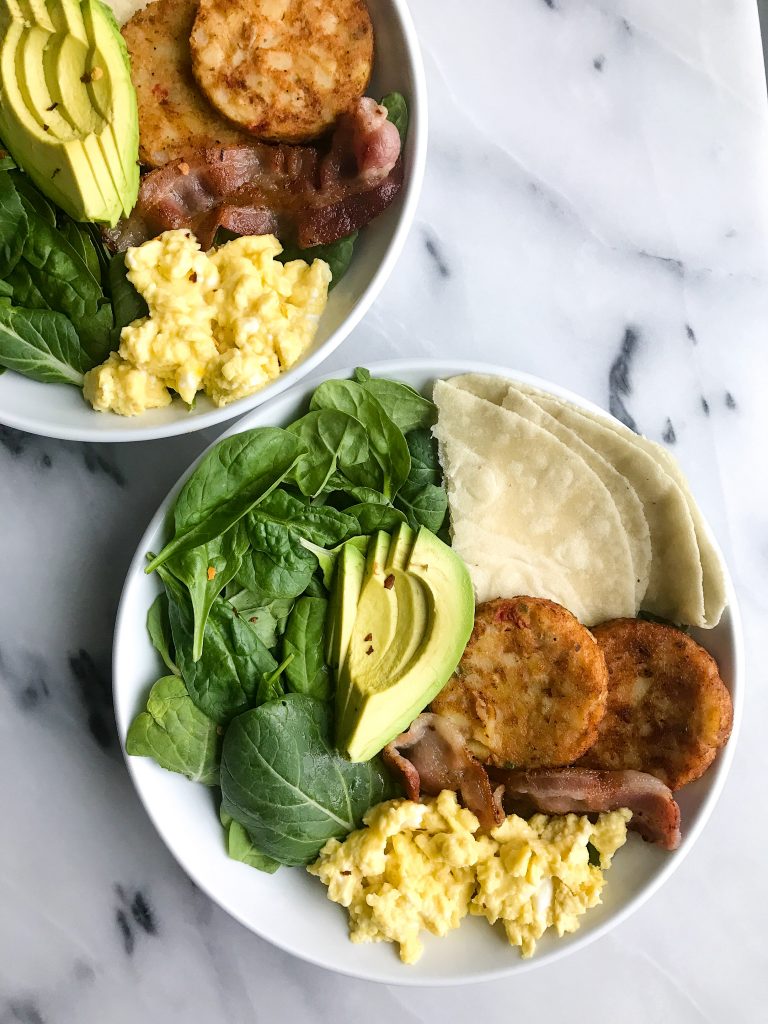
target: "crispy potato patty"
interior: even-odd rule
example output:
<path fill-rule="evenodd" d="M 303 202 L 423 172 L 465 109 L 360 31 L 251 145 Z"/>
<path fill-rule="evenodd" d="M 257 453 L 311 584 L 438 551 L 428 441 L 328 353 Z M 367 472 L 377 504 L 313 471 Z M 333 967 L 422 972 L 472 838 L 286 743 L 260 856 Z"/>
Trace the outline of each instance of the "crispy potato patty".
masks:
<path fill-rule="evenodd" d="M 472 751 L 482 760 L 494 765 L 533 768 L 567 765 L 584 753 L 593 743 L 606 706 L 607 674 L 604 657 L 590 632 L 564 607 L 544 598 L 520 597 L 488 601 L 477 608 L 472 635 L 456 672 L 432 704 L 432 711 L 450 718 L 463 732 Z"/>
<path fill-rule="evenodd" d="M 607 711 L 599 727 L 597 741 L 580 761 L 585 766 L 609 769 L 636 769 L 653 774 L 674 790 L 702 776 L 730 735 L 733 713 L 731 697 L 719 674 L 717 665 L 711 655 L 686 634 L 671 626 L 634 619 L 616 619 L 593 627 L 593 633 L 604 654 L 609 674 Z"/>
<path fill-rule="evenodd" d="M 225 116 L 260 139 L 297 143 L 317 136 L 332 126 L 338 116 L 362 95 L 370 77 L 373 58 L 373 29 L 364 0 L 201 0 L 190 38 L 194 76 L 209 100 Z"/>
<path fill-rule="evenodd" d="M 189 38 L 197 9 L 197 0 L 157 0 L 133 16 L 122 29 L 131 59 L 131 72 L 138 99 L 141 162 L 157 168 L 177 158 L 192 148 L 251 143 L 251 137 L 230 124 L 210 105 L 197 86 L 192 73 Z"/>

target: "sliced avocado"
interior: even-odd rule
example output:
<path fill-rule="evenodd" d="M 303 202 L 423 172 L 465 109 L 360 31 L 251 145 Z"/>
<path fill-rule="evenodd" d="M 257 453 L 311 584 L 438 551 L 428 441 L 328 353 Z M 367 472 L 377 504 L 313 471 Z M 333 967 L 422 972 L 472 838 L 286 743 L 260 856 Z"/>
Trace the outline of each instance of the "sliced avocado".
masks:
<path fill-rule="evenodd" d="M 393 567 L 403 570 L 406 566 L 415 540 L 416 534 L 407 523 L 402 523 L 393 534 L 386 563 L 387 567 Z"/>
<path fill-rule="evenodd" d="M 384 649 L 393 640 L 397 625 L 397 607 L 394 593 L 384 588 L 385 568 L 391 538 L 386 532 L 378 531 L 369 541 L 358 599 L 354 606 L 346 610 L 347 622 L 352 621 L 351 630 L 347 626 L 345 658 L 339 664 L 336 695 L 336 713 L 337 733 L 341 730 L 350 694 L 349 685 L 349 674 L 345 671 L 352 646 L 359 646 L 363 652 L 375 652 L 374 641 Z M 348 596 L 354 597 L 354 590 Z"/>
<path fill-rule="evenodd" d="M 56 94 L 50 91 L 45 69 L 48 62 L 52 43 L 59 39 L 72 40 L 70 36 L 58 37 L 38 25 L 25 29 L 17 49 L 16 60 L 17 80 L 28 109 L 46 134 L 67 143 L 80 139 L 91 173 L 88 189 L 100 196 L 104 209 L 121 209 L 119 198 L 113 186 L 96 137 L 92 132 L 84 134 L 66 118 L 64 109 Z M 78 60 L 75 56 L 75 67 L 84 67 L 87 50 L 83 47 Z M 62 81 L 74 77 L 70 74 L 63 77 Z"/>
<path fill-rule="evenodd" d="M 358 545 L 348 542 L 342 547 L 337 559 L 333 586 L 329 606 L 331 625 L 326 657 L 328 664 L 333 668 L 338 668 L 344 661 L 356 615 L 365 572 L 366 559 L 365 554 Z"/>
<path fill-rule="evenodd" d="M 39 189 L 75 219 L 102 221 L 112 224 L 134 205 L 138 189 L 138 114 L 125 45 L 112 13 L 94 0 L 0 0 L 0 133 L 16 162 L 28 173 Z"/>
<path fill-rule="evenodd" d="M 121 194 L 124 215 L 128 216 L 136 203 L 139 186 L 139 128 L 137 99 L 132 80 L 129 54 L 118 24 L 111 9 L 97 0 L 82 0 L 81 7 L 86 32 L 91 45 L 88 66 L 88 88 L 93 104 L 107 122 L 107 130 L 99 136 L 110 168 L 116 173 L 119 165 L 123 186 Z M 109 80 L 110 102 L 106 101 L 106 81 Z M 105 73 L 100 78 L 96 73 L 97 69 Z M 117 165 L 113 162 L 116 155 Z"/>
<path fill-rule="evenodd" d="M 361 622 L 355 623 L 343 672 L 349 693 L 337 734 L 337 747 L 352 761 L 368 760 L 411 723 L 444 686 L 458 663 L 471 633 L 474 620 L 474 595 L 467 568 L 458 556 L 432 533 L 422 527 L 418 532 L 404 571 L 420 587 L 425 603 L 425 621 L 421 620 L 421 612 L 416 611 L 414 620 L 408 623 L 405 613 L 400 617 L 394 656 L 383 655 L 383 672 L 374 672 L 360 654 L 359 635 L 365 627 Z M 409 627 L 420 638 L 409 658 L 404 653 L 413 645 L 401 636 Z M 393 673 L 390 668 L 398 663 L 401 671 Z M 363 611 L 361 595 L 358 619 Z"/>
<path fill-rule="evenodd" d="M 42 192 L 73 216 L 87 216 L 90 207 L 81 187 L 81 171 L 83 182 L 88 183 L 91 179 L 90 167 L 77 140 L 67 143 L 50 136 L 30 112 L 18 84 L 16 72 L 16 54 L 25 29 L 21 21 L 4 18 L 9 0 L 1 0 L 0 6 L 0 135 L 17 165 L 23 168 Z"/>

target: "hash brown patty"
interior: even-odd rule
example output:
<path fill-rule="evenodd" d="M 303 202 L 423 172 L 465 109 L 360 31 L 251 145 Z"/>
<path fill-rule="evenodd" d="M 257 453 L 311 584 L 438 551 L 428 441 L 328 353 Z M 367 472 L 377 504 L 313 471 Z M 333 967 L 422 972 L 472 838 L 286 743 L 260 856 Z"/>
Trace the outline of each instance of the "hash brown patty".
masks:
<path fill-rule="evenodd" d="M 583 766 L 616 770 L 633 769 L 651 773 L 674 791 L 703 775 L 731 733 L 733 714 L 732 700 L 712 656 L 690 637 L 674 627 L 637 619 L 615 619 L 596 626 L 592 631 L 605 657 L 609 678 L 607 711 L 599 727 L 597 740 L 580 762 Z"/>
<path fill-rule="evenodd" d="M 136 14 L 123 26 L 122 31 L 131 59 L 131 75 L 137 95 L 139 115 L 140 159 L 143 164 L 158 168 L 195 147 L 209 148 L 239 144 L 252 144 L 253 138 L 230 124 L 209 103 L 198 87 L 192 72 L 189 38 L 197 10 L 197 0 L 157 0 Z"/>
<path fill-rule="evenodd" d="M 200 0 L 190 39 L 194 77 L 210 101 L 227 118 L 260 139 L 281 142 L 302 142 L 322 134 L 363 94 L 370 77 L 373 60 L 373 28 L 364 0 Z"/>
<path fill-rule="evenodd" d="M 472 752 L 482 761 L 500 767 L 541 768 L 571 764 L 593 744 L 598 734 L 598 725 L 605 712 L 608 678 L 604 657 L 592 635 L 566 608 L 547 599 L 523 596 L 489 601 L 477 607 L 472 635 L 454 675 L 432 703 L 431 710 L 449 718 L 460 728 Z"/>

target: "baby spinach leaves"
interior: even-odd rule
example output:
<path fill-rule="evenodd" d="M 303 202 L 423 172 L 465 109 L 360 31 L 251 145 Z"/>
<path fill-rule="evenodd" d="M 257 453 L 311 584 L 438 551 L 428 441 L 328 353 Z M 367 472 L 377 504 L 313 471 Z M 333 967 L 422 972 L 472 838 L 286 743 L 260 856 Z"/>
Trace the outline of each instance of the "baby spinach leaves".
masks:
<path fill-rule="evenodd" d="M 329 838 L 343 836 L 358 826 L 369 807 L 393 794 L 392 784 L 379 759 L 353 765 L 334 752 L 332 740 L 332 711 L 329 705 L 301 694 L 291 694 L 238 716 L 230 725 L 224 738 L 221 771 L 223 809 L 244 827 L 259 850 L 283 864 L 296 865 L 310 863 Z"/>
<path fill-rule="evenodd" d="M 329 837 L 342 836 L 356 827 L 369 806 L 395 793 L 379 759 L 353 765 L 337 755 L 332 746 L 332 680 L 324 658 L 328 595 L 338 553 L 346 543 L 366 549 L 369 536 L 379 530 L 391 531 L 404 521 L 438 530 L 445 518 L 446 500 L 436 448 L 429 429 L 435 418 L 434 406 L 406 384 L 376 380 L 361 368 L 353 381 L 327 381 L 316 388 L 309 412 L 287 429 L 260 428 L 225 439 L 203 458 L 180 492 L 173 509 L 174 536 L 157 557 L 150 555 L 149 570 L 156 569 L 166 589 L 150 608 L 147 624 L 151 639 L 173 676 L 160 681 L 148 707 L 130 727 L 128 751 L 153 756 L 162 766 L 205 780 L 221 779 L 223 818 L 229 856 L 263 870 L 311 861 Z M 224 733 L 221 768 L 217 775 L 217 740 Z"/>
<path fill-rule="evenodd" d="M 324 656 L 325 643 L 324 638 L 328 602 L 325 598 L 303 596 L 297 601 L 288 619 L 283 640 L 283 658 L 292 657 L 285 670 L 286 681 L 292 690 L 325 701 L 331 697 L 331 682 Z"/>
<path fill-rule="evenodd" d="M 6 321 L 0 336 L 0 364 L 40 381 L 82 385 L 82 373 L 105 358 L 111 347 L 112 307 L 102 288 L 98 253 L 92 237 L 85 228 L 58 214 L 54 206 L 40 194 L 29 179 L 21 171 L 0 169 L 0 277 L 3 281 L 3 296 L 11 299 L 12 331 Z"/>
<path fill-rule="evenodd" d="M 146 710 L 138 715 L 129 728 L 126 740 L 127 754 L 150 757 L 167 770 L 182 774 L 191 780 L 211 786 L 219 784 L 219 760 L 221 740 L 216 724 L 193 703 L 182 680 L 174 675 L 160 678 L 152 687 L 148 697 Z"/>
<path fill-rule="evenodd" d="M 344 474 L 352 484 L 372 488 L 381 492 L 387 499 L 391 499 L 407 478 L 410 470 L 410 457 L 403 433 L 387 414 L 382 406 L 367 388 L 355 381 L 341 380 L 324 381 L 315 391 L 310 402 L 310 410 L 333 409 L 345 413 L 359 420 L 367 430 L 370 457 L 366 462 L 348 466 Z"/>
<path fill-rule="evenodd" d="M 202 654 L 198 661 L 192 658 L 193 615 L 187 600 L 177 600 L 170 603 L 170 620 L 179 669 L 189 694 L 197 706 L 216 722 L 223 724 L 250 707 L 270 699 L 281 691 L 272 678 L 279 666 L 248 621 L 238 615 L 228 602 L 218 597 L 212 604 L 204 629 Z"/>
<path fill-rule="evenodd" d="M 14 306 L 2 304 L 0 308 L 0 364 L 38 381 L 49 383 L 64 383 L 82 386 L 83 374 L 91 365 L 80 345 L 77 334 L 70 320 L 61 313 L 39 309 L 21 309 Z"/>
<path fill-rule="evenodd" d="M 399 492 L 395 500 L 396 506 L 404 512 L 411 527 L 417 529 L 422 525 L 437 534 L 444 521 L 447 510 L 447 495 L 441 483 L 442 477 L 437 454 L 436 443 L 427 429 L 415 429 L 408 434 L 406 439 L 411 458 L 411 469 L 408 479 Z"/>
<path fill-rule="evenodd" d="M 405 99 L 401 93 L 393 92 L 384 96 L 381 100 L 381 105 L 387 109 L 387 118 L 397 127 L 401 140 L 401 145 L 405 143 L 409 120 L 408 108 Z"/>
<path fill-rule="evenodd" d="M 168 597 L 164 592 L 156 597 L 147 614 L 147 628 L 151 642 L 160 655 L 167 668 L 175 675 L 181 675 L 173 657 L 173 644 L 168 605 Z"/>
<path fill-rule="evenodd" d="M 375 397 L 390 418 L 405 435 L 414 430 L 431 427 L 436 419 L 436 409 L 433 403 L 425 398 L 409 385 L 397 381 L 373 377 L 366 368 L 356 368 L 353 378 Z"/>
<path fill-rule="evenodd" d="M 233 580 L 240 568 L 244 554 L 248 546 L 248 538 L 240 522 L 222 534 L 197 547 L 177 552 L 165 563 L 178 579 L 186 585 L 190 595 L 194 619 L 192 654 L 193 661 L 199 660 L 202 650 L 204 629 L 212 604 L 227 584 Z"/>
<path fill-rule="evenodd" d="M 285 263 L 299 259 L 311 264 L 314 259 L 320 259 L 327 263 L 331 272 L 330 291 L 337 285 L 348 269 L 352 259 L 358 232 L 354 232 L 331 243 L 305 248 L 300 248 L 290 243 L 285 243 L 283 250 L 277 257 L 280 262 Z"/>
<path fill-rule="evenodd" d="M 165 562 L 171 555 L 188 550 L 214 539 L 234 525 L 283 480 L 296 463 L 304 448 L 299 439 L 287 431 L 278 428 L 264 427 L 237 434 L 217 444 L 200 462 L 178 495 L 174 508 L 175 533 L 172 539 L 148 565 L 145 571 L 150 572 Z"/>
<path fill-rule="evenodd" d="M 291 476 L 303 494 L 314 498 L 323 491 L 337 469 L 343 473 L 349 467 L 358 465 L 368 459 L 368 442 L 365 427 L 360 421 L 345 413 L 332 410 L 322 410 L 309 413 L 286 428 L 299 438 L 306 450 L 299 458 Z"/>
<path fill-rule="evenodd" d="M 279 862 L 265 855 L 257 849 L 247 831 L 240 823 L 235 821 L 222 807 L 220 813 L 220 819 L 225 832 L 227 851 L 230 858 L 241 862 L 257 869 L 272 874 L 280 867 Z"/>

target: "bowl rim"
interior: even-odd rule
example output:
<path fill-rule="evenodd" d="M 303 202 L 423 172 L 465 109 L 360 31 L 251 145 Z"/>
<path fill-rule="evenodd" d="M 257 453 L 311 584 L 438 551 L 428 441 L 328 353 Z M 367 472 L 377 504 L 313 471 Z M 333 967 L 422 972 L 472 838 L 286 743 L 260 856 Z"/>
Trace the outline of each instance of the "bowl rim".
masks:
<path fill-rule="evenodd" d="M 273 945 L 303 961 L 341 975 L 374 983 L 422 988 L 458 986 L 493 981 L 546 966 L 586 947 L 625 921 L 654 895 L 679 867 L 702 833 L 720 797 L 731 767 L 741 726 L 744 702 L 745 649 L 741 615 L 734 585 L 727 562 L 709 524 L 703 516 L 706 531 L 720 558 L 725 576 L 733 673 L 731 693 L 733 704 L 733 723 L 730 738 L 708 771 L 712 779 L 694 823 L 686 832 L 679 848 L 669 855 L 654 877 L 607 920 L 542 954 L 526 960 L 510 960 L 510 966 L 469 973 L 458 973 L 448 978 L 410 974 L 399 961 L 395 966 L 403 973 L 392 973 L 386 977 L 377 977 L 351 964 L 342 966 L 324 959 L 321 952 L 311 955 L 271 936 L 253 925 L 237 908 L 224 903 L 212 890 L 206 878 L 189 869 L 165 834 L 165 826 L 144 799 L 142 785 L 135 772 L 134 760 L 125 752 L 125 736 L 130 722 L 121 715 L 117 697 L 121 667 L 118 650 L 123 632 L 129 635 L 131 628 L 127 610 L 129 584 L 137 573 L 143 573 L 148 539 L 162 525 L 171 503 L 202 458 L 222 439 L 251 428 L 250 419 L 256 416 L 269 418 L 271 399 L 234 424 L 206 448 L 179 477 L 158 507 L 142 535 L 127 571 L 118 606 L 114 631 L 112 665 L 112 693 L 121 751 L 133 784 L 144 809 L 167 848 L 182 869 L 208 897 L 247 929 Z M 564 387 L 540 377 L 499 365 L 453 357 L 441 361 L 423 358 L 376 361 L 367 365 L 372 375 L 396 378 L 402 373 L 419 372 L 438 378 L 465 373 L 483 373 L 501 376 L 533 386 L 612 420 L 617 419 L 593 402 Z M 350 377 L 356 367 L 346 367 L 304 379 L 296 385 L 296 398 L 307 398 L 313 389 L 324 380 Z"/>
<path fill-rule="evenodd" d="M 36 435 L 55 439 L 97 443 L 117 443 L 155 440 L 203 430 L 242 416 L 270 401 L 298 383 L 330 356 L 346 339 L 367 313 L 380 294 L 398 261 L 414 220 L 425 173 L 428 139 L 428 107 L 426 78 L 421 50 L 414 22 L 406 0 L 377 0 L 389 7 L 391 16 L 399 27 L 413 80 L 413 94 L 411 99 L 410 124 L 413 134 L 412 152 L 396 212 L 397 222 L 383 257 L 371 279 L 353 307 L 339 326 L 317 350 L 282 373 L 263 389 L 221 408 L 214 408 L 190 419 L 182 416 L 161 426 L 109 427 L 97 430 L 79 426 L 43 426 L 33 413 L 10 413 L 0 408 L 0 423 Z"/>

